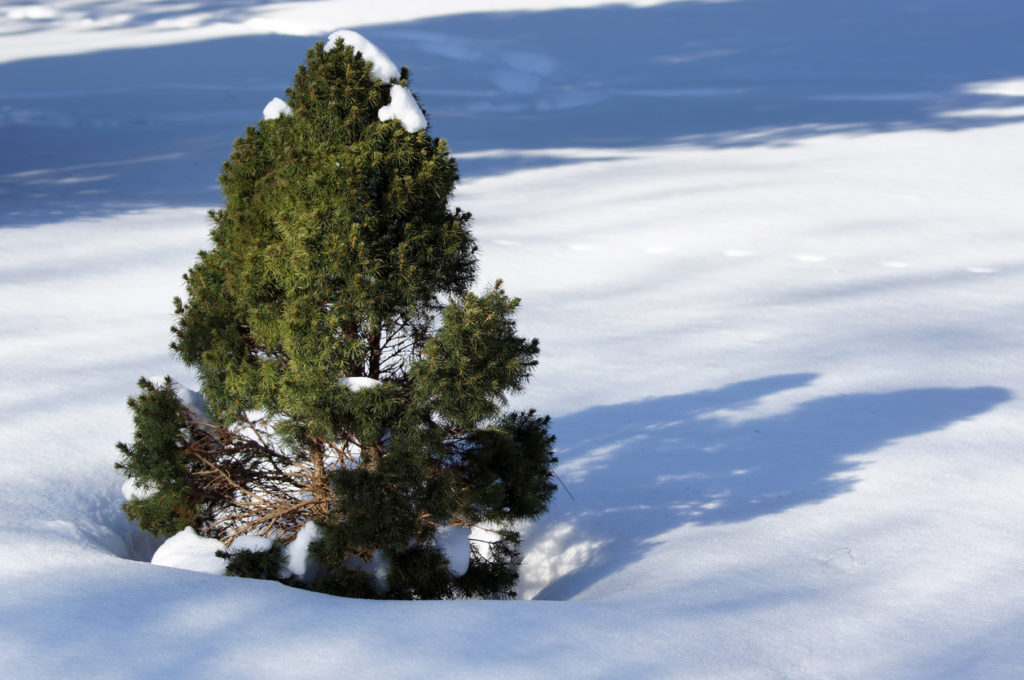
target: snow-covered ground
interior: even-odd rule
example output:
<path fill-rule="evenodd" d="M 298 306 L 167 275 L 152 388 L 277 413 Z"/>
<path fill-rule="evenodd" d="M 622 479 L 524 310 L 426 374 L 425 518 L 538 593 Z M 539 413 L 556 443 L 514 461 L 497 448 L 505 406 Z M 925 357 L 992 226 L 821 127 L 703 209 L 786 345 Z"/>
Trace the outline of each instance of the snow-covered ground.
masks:
<path fill-rule="evenodd" d="M 1024 5 L 1016 0 L 702 1 L 601 5 L 588 0 L 472 2 L 297 2 L 70 0 L 0 6 L 0 641 L 1 673 L 10 678 L 414 677 L 597 678 L 1016 678 L 1024 664 L 1024 566 L 1024 358 L 1024 156 Z M 499 277 L 522 299 L 521 330 L 542 340 L 541 366 L 520 404 L 553 413 L 563 485 L 550 513 L 528 530 L 520 602 L 389 602 L 334 599 L 270 583 L 184 571 L 135 561 L 155 548 L 122 520 L 114 443 L 131 435 L 125 399 L 140 376 L 183 373 L 167 352 L 172 300 L 208 229 L 204 211 L 219 204 L 215 177 L 235 138 L 286 87 L 307 46 L 338 28 L 355 28 L 405 65 L 436 134 L 448 138 L 464 172 L 457 204 L 475 214 L 483 282 Z"/>

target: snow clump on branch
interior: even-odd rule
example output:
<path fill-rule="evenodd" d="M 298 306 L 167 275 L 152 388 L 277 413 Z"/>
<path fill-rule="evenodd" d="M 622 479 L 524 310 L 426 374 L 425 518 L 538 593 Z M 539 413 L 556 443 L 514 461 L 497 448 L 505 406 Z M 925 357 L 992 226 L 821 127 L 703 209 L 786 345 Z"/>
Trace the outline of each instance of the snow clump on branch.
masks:
<path fill-rule="evenodd" d="M 427 121 L 423 113 L 412 94 L 406 87 L 394 83 L 391 87 L 391 103 L 380 108 L 378 112 L 378 117 L 382 122 L 394 119 L 398 119 L 407 132 L 414 133 L 426 129 Z"/>
<path fill-rule="evenodd" d="M 276 119 L 285 116 L 291 115 L 293 112 L 292 108 L 280 98 L 275 97 L 267 104 L 263 110 L 263 120 L 269 120 Z"/>

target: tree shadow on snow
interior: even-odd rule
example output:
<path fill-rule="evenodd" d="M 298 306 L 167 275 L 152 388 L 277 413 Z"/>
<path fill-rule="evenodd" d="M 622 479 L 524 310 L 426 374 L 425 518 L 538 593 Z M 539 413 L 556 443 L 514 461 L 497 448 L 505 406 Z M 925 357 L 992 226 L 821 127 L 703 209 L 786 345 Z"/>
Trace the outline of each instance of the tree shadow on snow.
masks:
<path fill-rule="evenodd" d="M 283 92 L 311 40 L 261 36 L 139 49 L 130 49 L 25 61 L 0 66 L 0 188 L 0 225 L 25 225 L 110 214 L 150 206 L 220 205 L 217 177 L 235 139 L 260 118 L 263 104 Z"/>
<path fill-rule="evenodd" d="M 431 116 L 434 134 L 448 138 L 467 178 L 526 168 L 578 162 L 588 155 L 561 153 L 562 148 L 598 149 L 600 157 L 614 156 L 614 149 L 682 142 L 713 147 L 786 143 L 829 130 L 865 132 L 919 128 L 954 130 L 1024 119 L 1019 98 L 969 84 L 1024 76 L 1024 45 L 1017 28 L 1024 23 L 1024 4 L 1015 0 L 825 3 L 815 0 L 733 0 L 725 3 L 677 2 L 644 9 L 613 5 L 586 9 L 457 15 L 360 29 L 396 60 L 411 67 L 414 87 Z M 284 91 L 315 37 L 255 36 L 21 61 L 0 65 L 0 226 L 27 225 L 156 205 L 219 205 L 216 176 L 235 138 L 259 119 L 264 104 Z M 131 20 L 141 24 L 160 18 L 183 18 L 184 6 L 157 2 Z M 221 19 L 246 17 L 234 0 L 214 0 L 201 6 Z"/>
<path fill-rule="evenodd" d="M 732 0 L 724 2 L 676 2 L 648 8 L 630 8 L 619 5 L 558 11 L 480 14 L 430 19 L 405 25 L 366 29 L 366 33 L 418 68 L 413 72 L 440 132 L 452 141 L 456 151 L 503 148 L 515 150 L 648 146 L 681 140 L 707 146 L 777 144 L 834 129 L 861 132 L 922 128 L 954 130 L 1024 118 L 1019 98 L 971 91 L 967 84 L 1024 76 L 1024 45 L 1016 30 L 1024 19 L 1024 4 L 1010 0 L 938 0 L 922 3 L 864 0 L 854 3 L 823 3 L 817 0 Z M 949 115 L 971 107 L 975 115 Z"/>
<path fill-rule="evenodd" d="M 995 387 L 914 389 L 894 392 L 835 395 L 806 402 L 781 415 L 743 419 L 729 418 L 765 397 L 811 383 L 815 374 L 792 374 L 742 382 L 714 390 L 593 408 L 554 420 L 553 427 L 558 437 L 559 475 L 573 497 L 560 490 L 549 514 L 529 532 L 523 552 L 538 564 L 550 560 L 563 562 L 558 570 L 573 569 L 558 578 L 555 573 L 536 599 L 568 599 L 605 577 L 643 558 L 659 535 L 687 524 L 702 525 L 741 522 L 803 505 L 821 502 L 853 489 L 861 463 L 855 456 L 875 452 L 894 440 L 942 429 L 953 423 L 985 412 L 1013 396 L 1007 390 Z"/>

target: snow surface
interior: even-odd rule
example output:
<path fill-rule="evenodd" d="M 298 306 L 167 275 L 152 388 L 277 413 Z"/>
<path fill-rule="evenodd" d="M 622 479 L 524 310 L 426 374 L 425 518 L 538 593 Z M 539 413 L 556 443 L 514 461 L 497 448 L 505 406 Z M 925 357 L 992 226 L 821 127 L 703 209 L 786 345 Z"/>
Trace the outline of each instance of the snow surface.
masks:
<path fill-rule="evenodd" d="M 426 129 L 428 124 L 426 118 L 409 89 L 397 84 L 392 84 L 390 91 L 390 103 L 380 108 L 378 112 L 378 117 L 382 122 L 394 119 L 399 120 L 406 132 L 414 133 Z"/>
<path fill-rule="evenodd" d="M 1021 162 L 1024 4 L 1009 0 L 829 3 L 795 0 L 600 6 L 592 0 L 499 0 L 481 12 L 478 3 L 285 2 L 262 5 L 56 1 L 50 18 L 0 12 L 0 314 L 3 318 L 0 489 L 0 669 L 15 678 L 221 678 L 239 670 L 254 678 L 336 677 L 347 668 L 371 668 L 375 677 L 621 678 L 1014 679 L 1024 664 L 1023 458 L 1024 231 Z M 123 520 L 114 442 L 131 438 L 131 416 L 124 403 L 140 375 L 186 375 L 167 353 L 172 298 L 207 236 L 219 164 L 269 96 L 283 91 L 307 48 L 331 25 L 355 26 L 412 67 L 414 85 L 438 135 L 448 138 L 464 179 L 455 202 L 475 215 L 482 284 L 499 277 L 521 299 L 520 331 L 542 341 L 541 362 L 529 389 L 512 404 L 554 414 L 562 483 L 549 514 L 526 529 L 521 602 L 374 602 L 332 598 L 271 583 L 161 567 L 145 562 L 155 547 Z"/>
<path fill-rule="evenodd" d="M 387 54 L 359 33 L 349 30 L 339 30 L 328 36 L 324 47 L 325 51 L 330 51 L 335 48 L 339 39 L 349 46 L 364 59 L 372 64 L 371 75 L 385 82 L 389 82 L 400 78 L 400 71 L 387 55 Z"/>
<path fill-rule="evenodd" d="M 263 109 L 263 119 L 267 120 L 271 120 L 290 115 L 294 112 L 288 104 L 278 97 L 274 97 Z"/>

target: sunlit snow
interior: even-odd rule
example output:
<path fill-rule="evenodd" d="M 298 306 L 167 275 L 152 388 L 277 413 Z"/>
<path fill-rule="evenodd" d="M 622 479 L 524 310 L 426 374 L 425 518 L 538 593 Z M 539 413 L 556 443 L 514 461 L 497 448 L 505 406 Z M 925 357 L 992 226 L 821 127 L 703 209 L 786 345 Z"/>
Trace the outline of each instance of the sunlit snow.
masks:
<path fill-rule="evenodd" d="M 427 129 L 427 120 L 412 94 L 406 87 L 394 83 L 390 91 L 390 103 L 380 108 L 377 115 L 381 121 L 396 119 L 400 121 L 405 130 L 412 133 Z"/>
<path fill-rule="evenodd" d="M 244 535 L 238 537 L 232 541 L 227 552 L 249 551 L 254 552 L 263 552 L 269 550 L 273 547 L 273 540 L 266 536 L 252 535 Z"/>
<path fill-rule="evenodd" d="M 280 98 L 275 97 L 263 108 L 263 119 L 270 120 L 276 119 L 282 116 L 287 116 L 293 113 L 292 108 Z"/>
<path fill-rule="evenodd" d="M 186 527 L 182 531 L 167 539 L 156 551 L 151 560 L 152 564 L 212 574 L 224 574 L 226 561 L 215 554 L 219 551 L 225 550 L 226 546 L 218 540 L 199 536 L 192 527 Z"/>
<path fill-rule="evenodd" d="M 320 532 L 315 523 L 310 521 L 303 525 L 293 540 L 285 546 L 285 552 L 286 566 L 290 573 L 301 581 L 309 583 L 322 573 L 316 561 L 309 553 L 309 545 L 319 537 Z"/>

